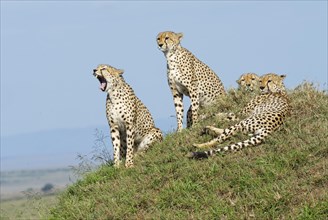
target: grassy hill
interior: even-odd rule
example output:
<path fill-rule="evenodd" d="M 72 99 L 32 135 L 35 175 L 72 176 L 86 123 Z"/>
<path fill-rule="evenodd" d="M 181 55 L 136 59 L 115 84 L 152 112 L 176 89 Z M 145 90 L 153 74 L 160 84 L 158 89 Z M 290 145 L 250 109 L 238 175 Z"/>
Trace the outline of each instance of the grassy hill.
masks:
<path fill-rule="evenodd" d="M 214 117 L 209 117 L 190 130 L 185 129 L 182 133 L 168 133 L 164 141 L 153 146 L 146 154 L 137 156 L 135 160 L 135 168 L 129 169 L 121 168 L 116 170 L 113 166 L 104 165 L 94 172 L 85 174 L 82 180 L 71 186 L 59 196 L 59 202 L 52 210 L 49 219 L 253 219 L 327 219 L 328 213 L 328 100 L 327 93 L 318 91 L 306 82 L 295 89 L 289 92 L 293 107 L 293 111 L 286 123 L 260 146 L 245 149 L 239 152 L 220 155 L 204 160 L 199 161 L 186 158 L 187 153 L 195 150 L 191 144 L 210 140 L 210 135 L 199 135 L 205 125 L 213 124 L 223 128 L 228 126 L 231 122 L 222 121 Z M 231 90 L 228 97 L 202 112 L 209 116 L 221 111 L 230 112 L 238 112 L 249 99 L 245 98 L 239 93 Z M 247 135 L 238 135 L 225 143 L 247 138 Z"/>

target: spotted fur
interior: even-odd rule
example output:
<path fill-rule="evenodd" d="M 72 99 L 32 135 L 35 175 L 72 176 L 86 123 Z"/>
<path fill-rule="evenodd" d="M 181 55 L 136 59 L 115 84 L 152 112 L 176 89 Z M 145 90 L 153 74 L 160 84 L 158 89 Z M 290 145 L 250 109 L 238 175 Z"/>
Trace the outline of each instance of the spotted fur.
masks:
<path fill-rule="evenodd" d="M 122 158 L 126 157 L 125 166 L 128 167 L 133 167 L 133 160 L 134 152 L 147 150 L 154 141 L 162 141 L 162 134 L 160 130 L 155 127 L 153 119 L 150 113 L 143 103 L 138 99 L 133 90 L 124 80 L 122 75 L 123 71 L 110 66 L 101 64 L 95 69 L 93 74 L 100 82 L 100 86 L 101 90 L 107 92 L 106 107 L 106 115 L 111 131 L 111 135 L 114 151 L 114 165 L 118 167 Z"/>
<path fill-rule="evenodd" d="M 225 94 L 225 91 L 222 83 L 218 77 L 208 66 L 198 59 L 189 51 L 181 46 L 180 43 L 183 33 L 176 33 L 169 31 L 158 33 L 157 40 L 157 44 L 159 48 L 165 55 L 167 62 L 167 71 L 168 83 L 172 93 L 176 112 L 177 124 L 177 131 L 181 131 L 183 127 L 183 95 L 190 97 L 191 101 L 191 105 L 187 113 L 187 127 L 189 127 L 198 120 L 198 112 L 199 108 L 210 104 L 218 97 Z"/>
<path fill-rule="evenodd" d="M 226 129 L 214 128 L 212 131 L 219 135 L 211 141 L 201 144 L 194 144 L 195 147 L 203 148 L 208 147 L 213 147 L 218 144 L 221 143 L 230 137 L 241 131 L 250 133 L 252 136 L 250 139 L 223 147 L 201 152 L 193 152 L 188 155 L 189 157 L 197 159 L 206 158 L 220 152 L 231 151 L 237 151 L 249 146 L 254 146 L 263 142 L 266 137 L 282 125 L 286 117 L 290 111 L 290 106 L 283 82 L 285 75 L 278 75 L 270 73 L 261 77 L 260 80 L 260 87 L 262 94 L 256 97 L 251 101 L 247 105 L 242 111 L 241 114 L 247 117 L 238 123 Z"/>
<path fill-rule="evenodd" d="M 257 74 L 253 73 L 244 73 L 246 74 L 242 74 L 238 80 L 236 82 L 238 83 L 240 91 L 241 90 L 250 91 L 252 91 L 250 92 L 259 90 L 259 76 Z"/>

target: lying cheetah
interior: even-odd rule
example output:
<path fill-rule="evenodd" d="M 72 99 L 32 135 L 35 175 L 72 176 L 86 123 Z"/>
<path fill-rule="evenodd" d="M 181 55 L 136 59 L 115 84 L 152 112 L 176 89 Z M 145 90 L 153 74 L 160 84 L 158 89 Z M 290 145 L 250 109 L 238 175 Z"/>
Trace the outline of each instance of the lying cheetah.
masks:
<path fill-rule="evenodd" d="M 107 65 L 99 65 L 94 71 L 93 75 L 100 81 L 100 89 L 107 92 L 106 109 L 106 115 L 111 131 L 111 135 L 114 152 L 114 166 L 118 167 L 122 158 L 126 156 L 125 167 L 133 167 L 133 155 L 134 151 L 143 151 L 149 148 L 149 147 L 153 142 L 162 140 L 162 134 L 160 130 L 155 127 L 153 119 L 149 111 L 144 105 L 136 96 L 133 90 L 124 80 L 122 75 L 123 71 Z"/>
<path fill-rule="evenodd" d="M 181 131 L 183 126 L 183 94 L 191 98 L 191 105 L 187 113 L 187 127 L 189 127 L 198 120 L 198 110 L 200 106 L 202 107 L 212 103 L 218 96 L 225 94 L 224 88 L 218 76 L 205 64 L 198 59 L 190 52 L 179 44 L 183 34 L 181 33 L 175 33 L 170 31 L 158 33 L 157 42 L 159 48 L 165 55 L 167 62 L 167 71 L 168 83 L 172 93 L 176 112 L 177 124 L 177 131 Z"/>
<path fill-rule="evenodd" d="M 259 86 L 259 81 L 260 77 L 257 74 L 253 73 L 244 73 L 246 74 L 242 74 L 236 82 L 238 83 L 238 90 L 242 92 L 241 93 L 243 99 L 247 98 L 247 99 L 258 94 L 260 89 Z M 221 113 L 216 113 L 215 116 L 219 118 L 222 118 L 228 121 L 235 121 L 239 120 L 234 113 L 229 113 L 219 112 Z M 240 93 L 235 92 L 234 96 L 240 96 Z M 202 134 L 203 134 L 207 133 L 204 130 Z M 207 126 L 210 127 L 212 126 Z"/>
<path fill-rule="evenodd" d="M 199 159 L 208 157 L 220 152 L 229 151 L 238 151 L 245 147 L 257 145 L 263 142 L 265 138 L 283 124 L 285 117 L 290 113 L 290 107 L 289 100 L 285 91 L 283 80 L 287 75 L 266 74 L 260 78 L 260 87 L 262 94 L 256 97 L 242 110 L 242 114 L 247 116 L 245 119 L 234 125 L 226 129 L 213 128 L 207 128 L 214 132 L 219 136 L 208 142 L 201 144 L 194 144 L 195 147 L 203 148 L 206 147 L 212 147 L 224 141 L 235 134 L 239 131 L 248 132 L 253 134 L 250 139 L 223 147 L 219 147 L 219 148 L 201 152 L 193 152 L 188 155 L 191 158 Z"/>
<path fill-rule="evenodd" d="M 259 86 L 258 87 L 259 79 L 259 78 L 257 74 L 253 73 L 244 73 L 246 74 L 242 74 L 238 80 L 236 82 L 238 83 L 240 91 L 241 90 L 250 91 L 252 92 L 258 90 Z"/>

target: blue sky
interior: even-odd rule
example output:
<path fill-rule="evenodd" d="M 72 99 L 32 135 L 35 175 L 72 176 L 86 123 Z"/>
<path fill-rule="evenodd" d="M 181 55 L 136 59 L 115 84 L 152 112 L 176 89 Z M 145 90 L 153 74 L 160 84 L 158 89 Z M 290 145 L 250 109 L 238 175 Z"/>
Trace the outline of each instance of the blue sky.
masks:
<path fill-rule="evenodd" d="M 105 94 L 98 89 L 99 83 L 92 75 L 92 69 L 102 62 L 125 70 L 124 77 L 153 114 L 155 121 L 164 120 L 175 114 L 173 103 L 166 77 L 166 62 L 162 52 L 157 49 L 155 38 L 158 32 L 169 30 L 184 33 L 182 44 L 213 69 L 222 80 L 226 88 L 236 87 L 235 80 L 244 72 L 288 74 L 284 84 L 292 89 L 304 80 L 309 80 L 320 84 L 322 88 L 327 88 L 327 1 L 234 1 L 230 2 L 224 1 L 141 2 L 117 1 L 1 1 L 1 137 L 48 130 L 107 126 L 105 107 Z"/>

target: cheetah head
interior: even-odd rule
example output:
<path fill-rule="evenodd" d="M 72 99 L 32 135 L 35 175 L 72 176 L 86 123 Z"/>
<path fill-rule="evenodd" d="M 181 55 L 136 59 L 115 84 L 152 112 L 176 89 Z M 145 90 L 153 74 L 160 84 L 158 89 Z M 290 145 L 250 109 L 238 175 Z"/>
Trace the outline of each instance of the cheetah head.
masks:
<path fill-rule="evenodd" d="M 236 81 L 239 85 L 239 89 L 245 90 L 248 91 L 252 91 L 257 90 L 258 86 L 259 78 L 257 74 L 253 73 L 244 73 L 246 74 L 242 74 L 238 80 Z"/>
<path fill-rule="evenodd" d="M 157 44 L 159 49 L 163 52 L 167 52 L 173 50 L 175 50 L 179 45 L 180 47 L 180 41 L 183 36 L 183 34 L 181 33 L 176 33 L 169 31 L 164 31 L 166 32 L 162 32 L 157 35 Z"/>
<path fill-rule="evenodd" d="M 283 92 L 285 91 L 285 87 L 283 81 L 286 76 L 287 75 L 278 75 L 274 73 L 269 73 L 260 77 L 259 84 L 260 82 L 260 89 L 262 93 L 267 93 L 271 92 L 274 93 L 279 92 Z"/>
<path fill-rule="evenodd" d="M 113 81 L 122 75 L 124 71 L 119 69 L 117 69 L 109 65 L 103 64 L 99 64 L 96 69 L 93 70 L 93 75 L 99 80 L 100 84 L 100 89 L 103 91 L 108 91 L 110 87 L 110 86 L 107 85 L 113 83 Z"/>

